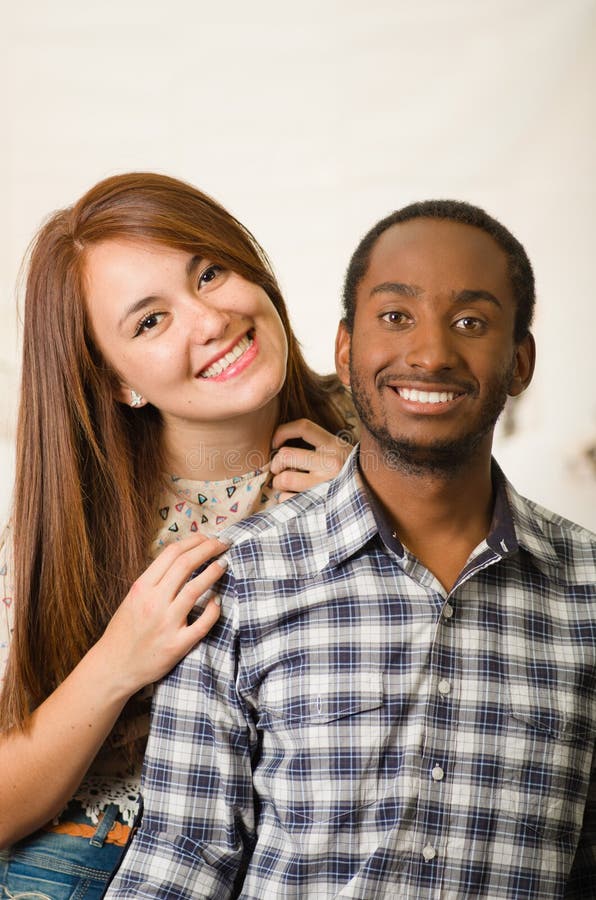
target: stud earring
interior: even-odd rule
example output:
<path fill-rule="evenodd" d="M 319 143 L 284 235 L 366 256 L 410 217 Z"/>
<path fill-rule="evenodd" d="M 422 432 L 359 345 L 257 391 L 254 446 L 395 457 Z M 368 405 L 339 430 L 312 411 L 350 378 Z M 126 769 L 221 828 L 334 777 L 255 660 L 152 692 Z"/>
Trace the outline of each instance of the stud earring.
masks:
<path fill-rule="evenodd" d="M 142 395 L 131 389 L 130 392 L 131 396 L 130 405 L 132 407 L 140 407 L 143 403 L 143 399 Z"/>

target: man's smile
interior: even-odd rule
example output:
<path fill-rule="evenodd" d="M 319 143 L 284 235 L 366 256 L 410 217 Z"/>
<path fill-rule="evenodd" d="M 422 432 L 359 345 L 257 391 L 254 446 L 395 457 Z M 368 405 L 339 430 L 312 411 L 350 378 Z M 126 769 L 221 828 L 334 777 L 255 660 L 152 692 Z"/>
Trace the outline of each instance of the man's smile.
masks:
<path fill-rule="evenodd" d="M 425 404 L 435 404 L 442 403 L 453 400 L 456 396 L 455 392 L 442 392 L 411 389 L 403 387 L 394 389 L 403 399 Z"/>

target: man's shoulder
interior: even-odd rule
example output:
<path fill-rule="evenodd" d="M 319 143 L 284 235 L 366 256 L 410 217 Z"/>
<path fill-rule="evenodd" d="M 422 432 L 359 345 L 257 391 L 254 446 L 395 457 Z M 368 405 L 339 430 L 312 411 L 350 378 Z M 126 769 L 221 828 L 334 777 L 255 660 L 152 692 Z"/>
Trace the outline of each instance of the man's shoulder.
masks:
<path fill-rule="evenodd" d="M 261 575 L 287 574 L 304 575 L 311 569 L 319 569 L 329 555 L 326 551 L 327 521 L 327 504 L 330 483 L 323 483 L 314 488 L 294 496 L 275 507 L 249 517 L 225 530 L 219 537 L 230 544 L 231 548 L 226 554 L 230 567 L 238 574 L 245 576 L 258 565 Z"/>
<path fill-rule="evenodd" d="M 221 538 L 232 545 L 226 555 L 231 571 L 236 578 L 303 578 L 315 575 L 329 564 L 334 565 L 356 552 L 370 537 L 376 526 L 365 491 L 357 471 L 357 455 L 354 451 L 336 478 L 296 495 L 277 506 L 244 520 L 221 533 Z"/>
<path fill-rule="evenodd" d="M 559 569 L 560 577 L 569 582 L 596 584 L 596 534 L 585 527 L 519 494 L 509 484 L 508 492 L 514 516 L 516 530 L 519 542 L 537 556 L 550 554 Z"/>

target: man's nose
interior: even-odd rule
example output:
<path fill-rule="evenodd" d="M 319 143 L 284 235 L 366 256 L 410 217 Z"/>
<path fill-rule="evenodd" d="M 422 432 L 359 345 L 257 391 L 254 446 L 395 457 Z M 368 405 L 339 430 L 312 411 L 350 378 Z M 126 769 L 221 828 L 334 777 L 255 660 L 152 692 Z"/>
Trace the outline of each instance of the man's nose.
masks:
<path fill-rule="evenodd" d="M 406 363 L 411 367 L 430 372 L 434 372 L 454 368 L 458 361 L 458 355 L 455 344 L 455 337 L 447 326 L 440 322 L 432 321 L 420 323 L 410 332 L 410 341 L 405 359 Z"/>

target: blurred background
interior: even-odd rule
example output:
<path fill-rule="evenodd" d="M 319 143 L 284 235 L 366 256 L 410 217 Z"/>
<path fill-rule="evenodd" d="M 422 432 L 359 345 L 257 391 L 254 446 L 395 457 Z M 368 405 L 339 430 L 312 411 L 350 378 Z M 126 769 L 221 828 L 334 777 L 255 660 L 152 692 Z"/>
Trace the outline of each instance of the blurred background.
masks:
<path fill-rule="evenodd" d="M 192 182 L 222 202 L 253 231 L 273 261 L 309 363 L 320 370 L 331 370 L 342 279 L 349 256 L 362 235 L 376 220 L 409 201 L 451 196 L 483 206 L 512 230 L 526 247 L 535 269 L 539 297 L 535 327 L 539 358 L 533 385 L 501 420 L 494 452 L 518 490 L 596 531 L 596 320 L 592 253 L 596 236 L 596 102 L 596 0 L 418 0 L 414 4 L 393 0 L 304 0 L 297 6 L 270 1 L 205 3 L 201 0 L 104 0 L 100 5 L 70 0 L 22 0 L 2 12 L 0 60 L 3 124 L 0 146 L 0 310 L 0 514 L 8 513 L 14 462 L 13 443 L 19 375 L 18 280 L 20 262 L 32 236 L 49 213 L 72 202 L 97 180 L 117 172 L 154 169 Z"/>

